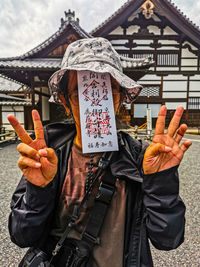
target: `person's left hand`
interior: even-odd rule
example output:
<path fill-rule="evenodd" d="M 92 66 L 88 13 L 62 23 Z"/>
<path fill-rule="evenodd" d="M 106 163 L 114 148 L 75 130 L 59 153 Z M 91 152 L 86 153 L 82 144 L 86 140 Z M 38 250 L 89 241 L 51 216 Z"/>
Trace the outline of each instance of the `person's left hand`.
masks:
<path fill-rule="evenodd" d="M 165 127 L 165 120 L 167 111 L 166 106 L 161 106 L 156 124 L 155 133 L 152 142 L 145 152 L 143 162 L 143 168 L 144 174 L 149 174 L 165 170 L 180 164 L 184 154 L 191 145 L 193 143 L 189 140 L 185 140 L 180 146 L 180 143 L 187 129 L 187 124 L 182 124 L 179 128 L 179 124 L 184 110 L 185 109 L 181 106 L 178 107 L 171 121 L 166 134 L 164 133 Z"/>

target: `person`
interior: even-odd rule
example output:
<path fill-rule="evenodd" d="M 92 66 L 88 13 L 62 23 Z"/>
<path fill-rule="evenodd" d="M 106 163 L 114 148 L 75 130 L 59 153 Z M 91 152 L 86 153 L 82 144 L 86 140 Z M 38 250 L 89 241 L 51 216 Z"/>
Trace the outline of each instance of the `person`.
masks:
<path fill-rule="evenodd" d="M 90 154 L 82 154 L 82 147 L 77 80 L 77 72 L 83 70 L 100 73 L 110 73 L 115 115 L 122 101 L 130 102 L 134 100 L 141 90 L 141 86 L 122 73 L 121 61 L 119 56 L 108 40 L 101 38 L 90 38 L 76 41 L 68 46 L 62 62 L 61 69 L 54 73 L 48 82 L 54 101 L 61 102 L 67 113 L 73 115 L 75 125 L 64 123 L 54 123 L 43 127 L 39 114 L 36 110 L 32 111 L 35 134 L 35 139 L 30 137 L 13 115 L 9 115 L 8 119 L 22 142 L 17 146 L 20 156 L 18 163 L 23 175 L 13 195 L 11 203 L 11 212 L 9 218 L 9 230 L 12 241 L 20 247 L 31 247 L 38 248 L 50 255 L 55 245 L 63 233 L 73 213 L 74 207 L 79 204 L 84 195 L 92 160 L 92 171 L 96 173 L 102 153 L 94 153 L 92 159 Z M 149 243 L 149 238 L 156 249 L 169 250 L 177 248 L 184 241 L 185 207 L 179 195 L 178 167 L 185 153 L 192 143 L 189 139 L 181 142 L 187 128 L 186 124 L 179 125 L 183 112 L 183 107 L 178 107 L 165 134 L 166 106 L 161 106 L 156 124 L 154 137 L 150 145 L 134 139 L 124 132 L 119 132 L 118 136 L 119 150 L 114 152 L 111 158 L 109 167 L 104 172 L 116 178 L 114 193 L 100 232 L 100 243 L 95 245 L 92 254 L 92 267 L 153 266 Z M 92 189 L 91 195 L 81 211 L 80 217 L 67 237 L 81 240 L 82 234 L 88 223 L 94 204 L 94 200 L 98 192 L 102 175 Z M 54 266 L 67 266 L 65 252 L 53 261 Z M 62 264 L 59 262 L 62 257 Z M 22 261 L 21 266 L 25 266 Z"/>

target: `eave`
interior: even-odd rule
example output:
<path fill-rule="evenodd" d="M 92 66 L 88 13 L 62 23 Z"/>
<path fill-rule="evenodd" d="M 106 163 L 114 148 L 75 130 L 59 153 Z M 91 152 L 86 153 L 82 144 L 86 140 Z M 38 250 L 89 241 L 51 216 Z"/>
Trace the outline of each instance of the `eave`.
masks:
<path fill-rule="evenodd" d="M 0 93 L 20 93 L 18 94 L 28 93 L 30 90 L 30 88 L 26 85 L 8 77 L 4 75 L 0 74 Z"/>
<path fill-rule="evenodd" d="M 14 106 L 32 106 L 32 103 L 31 102 L 24 99 L 3 94 L 0 93 L 0 106 L 11 106 L 9 105 Z"/>
<path fill-rule="evenodd" d="M 33 59 L 19 60 L 21 59 L 15 60 L 3 60 L 3 62 L 0 58 L 0 71 L 11 70 L 38 70 L 36 71 L 41 70 L 46 71 L 50 70 L 51 71 L 55 71 L 61 68 L 61 61 L 63 61 L 59 58 L 49 59 L 51 58 L 36 58 L 38 59 Z M 120 56 L 123 69 L 129 69 L 146 68 L 150 67 L 153 63 L 154 62 L 150 59 L 152 58 L 133 59 L 127 58 Z"/>
<path fill-rule="evenodd" d="M 171 1 L 167 0 L 150 0 L 155 4 L 154 12 L 158 14 L 162 14 L 164 16 L 177 28 L 187 37 L 192 41 L 192 43 L 198 47 L 200 47 L 200 28 L 197 26 L 182 13 Z M 117 27 L 123 24 L 128 17 L 141 11 L 142 9 L 141 7 L 145 0 L 132 0 L 128 1 L 112 15 L 106 20 L 93 30 L 89 33 L 96 37 L 98 36 L 105 37 Z"/>

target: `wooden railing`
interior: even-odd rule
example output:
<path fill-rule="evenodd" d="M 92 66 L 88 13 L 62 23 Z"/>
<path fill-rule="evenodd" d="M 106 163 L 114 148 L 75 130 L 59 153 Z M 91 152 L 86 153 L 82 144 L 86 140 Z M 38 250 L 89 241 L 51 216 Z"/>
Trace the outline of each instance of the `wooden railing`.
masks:
<path fill-rule="evenodd" d="M 0 144 L 10 141 L 16 141 L 18 140 L 18 136 L 16 134 L 14 130 L 6 130 L 5 127 L 0 127 Z"/>

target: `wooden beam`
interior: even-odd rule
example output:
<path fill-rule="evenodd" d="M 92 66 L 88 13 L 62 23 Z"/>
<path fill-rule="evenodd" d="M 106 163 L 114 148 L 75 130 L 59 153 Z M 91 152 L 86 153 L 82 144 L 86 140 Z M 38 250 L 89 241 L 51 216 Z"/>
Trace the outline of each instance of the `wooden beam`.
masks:
<path fill-rule="evenodd" d="M 39 94 L 37 95 L 41 96 L 39 95 L 49 97 L 52 95 L 44 93 L 40 91 L 35 90 L 35 94 Z"/>

